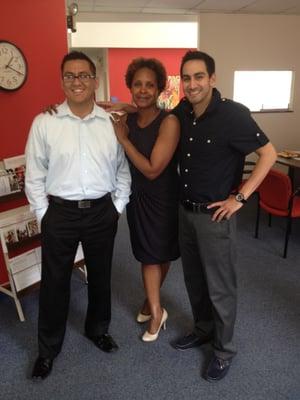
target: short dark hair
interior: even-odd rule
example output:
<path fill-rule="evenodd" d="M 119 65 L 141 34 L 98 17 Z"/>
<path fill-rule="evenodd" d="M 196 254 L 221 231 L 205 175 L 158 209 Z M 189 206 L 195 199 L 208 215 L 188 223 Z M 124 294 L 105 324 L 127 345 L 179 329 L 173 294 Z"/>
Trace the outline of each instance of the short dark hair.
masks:
<path fill-rule="evenodd" d="M 94 75 L 96 75 L 96 67 L 94 63 L 85 53 L 78 51 L 71 51 L 71 52 L 65 55 L 62 61 L 61 66 L 61 73 L 63 73 L 65 63 L 68 61 L 77 60 L 84 60 L 88 62 L 92 73 Z"/>
<path fill-rule="evenodd" d="M 209 55 L 207 53 L 196 50 L 189 50 L 183 57 L 181 63 L 180 70 L 180 74 L 182 77 L 182 72 L 184 64 L 189 61 L 192 60 L 200 60 L 204 62 L 205 63 L 208 74 L 210 76 L 215 73 L 215 62 L 213 58 Z"/>
<path fill-rule="evenodd" d="M 141 57 L 132 60 L 132 61 L 127 68 L 125 79 L 126 85 L 129 90 L 131 88 L 135 73 L 139 70 L 143 68 L 147 68 L 153 71 L 156 77 L 158 90 L 160 94 L 165 88 L 167 81 L 167 75 L 166 70 L 162 63 L 158 60 L 154 58 L 145 58 Z"/>

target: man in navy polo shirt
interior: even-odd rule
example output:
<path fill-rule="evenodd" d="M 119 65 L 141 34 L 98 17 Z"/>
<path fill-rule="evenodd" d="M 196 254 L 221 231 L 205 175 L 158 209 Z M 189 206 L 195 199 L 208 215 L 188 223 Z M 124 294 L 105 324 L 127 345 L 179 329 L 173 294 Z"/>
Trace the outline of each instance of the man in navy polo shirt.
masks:
<path fill-rule="evenodd" d="M 216 78 L 214 59 L 207 54 L 199 51 L 188 51 L 183 58 L 181 65 L 181 75 L 185 97 L 173 111 L 180 121 L 181 127 L 180 157 L 181 195 L 179 235 L 182 261 L 185 280 L 194 318 L 194 331 L 180 339 L 172 345 L 179 350 L 185 350 L 211 341 L 214 351 L 214 355 L 205 374 L 205 378 L 210 381 L 220 380 L 226 375 L 236 352 L 233 342 L 233 337 L 236 314 L 237 291 L 236 278 L 236 212 L 241 208 L 263 180 L 276 159 L 276 151 L 266 136 L 252 118 L 248 109 L 239 103 L 223 98 L 215 87 Z M 236 191 L 241 181 L 245 156 L 253 151 L 258 155 L 258 161 L 250 177 L 240 189 Z"/>

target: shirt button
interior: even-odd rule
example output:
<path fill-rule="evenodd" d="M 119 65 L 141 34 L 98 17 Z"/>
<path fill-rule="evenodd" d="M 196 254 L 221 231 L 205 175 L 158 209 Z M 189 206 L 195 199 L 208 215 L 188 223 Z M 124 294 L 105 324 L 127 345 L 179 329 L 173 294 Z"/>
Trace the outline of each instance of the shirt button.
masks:
<path fill-rule="evenodd" d="M 260 133 L 256 133 L 256 136 L 259 137 L 260 135 Z"/>
<path fill-rule="evenodd" d="M 187 153 L 187 157 L 190 157 L 192 155 L 189 153 Z"/>
<path fill-rule="evenodd" d="M 183 170 L 187 173 L 188 171 L 188 169 Z"/>
<path fill-rule="evenodd" d="M 226 102 L 226 98 L 222 98 L 223 103 L 225 100 Z"/>
<path fill-rule="evenodd" d="M 184 187 L 187 188 L 189 186 L 186 184 L 184 184 Z"/>
<path fill-rule="evenodd" d="M 194 121 L 193 123 L 194 127 L 196 125 L 196 121 Z"/>
<path fill-rule="evenodd" d="M 211 143 L 211 140 L 209 139 L 208 138 L 207 143 Z"/>
<path fill-rule="evenodd" d="M 190 136 L 189 141 L 193 141 L 193 138 L 191 137 Z"/>

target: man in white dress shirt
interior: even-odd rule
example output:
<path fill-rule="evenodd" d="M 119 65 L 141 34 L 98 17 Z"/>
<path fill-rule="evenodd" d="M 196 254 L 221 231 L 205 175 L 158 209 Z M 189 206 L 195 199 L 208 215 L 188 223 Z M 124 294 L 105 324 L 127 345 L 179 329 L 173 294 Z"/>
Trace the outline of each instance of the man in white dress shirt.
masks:
<path fill-rule="evenodd" d="M 94 103 L 94 93 L 98 86 L 95 64 L 82 52 L 71 52 L 64 57 L 61 65 L 62 85 L 66 98 L 65 102 L 59 105 L 55 115 L 41 114 L 34 119 L 26 147 L 26 175 L 25 188 L 31 209 L 35 212 L 41 227 L 42 257 L 42 275 L 40 291 L 38 332 L 39 354 L 32 372 L 32 379 L 44 379 L 51 373 L 53 360 L 61 350 L 65 333 L 70 294 L 70 282 L 75 255 L 79 242 L 82 244 L 88 276 L 88 305 L 85 323 L 85 334 L 97 347 L 106 352 L 113 352 L 119 348 L 108 332 L 111 315 L 111 268 L 114 240 L 117 228 L 118 216 L 123 210 L 129 199 L 131 180 L 127 162 L 122 148 L 118 143 L 108 114 Z"/>

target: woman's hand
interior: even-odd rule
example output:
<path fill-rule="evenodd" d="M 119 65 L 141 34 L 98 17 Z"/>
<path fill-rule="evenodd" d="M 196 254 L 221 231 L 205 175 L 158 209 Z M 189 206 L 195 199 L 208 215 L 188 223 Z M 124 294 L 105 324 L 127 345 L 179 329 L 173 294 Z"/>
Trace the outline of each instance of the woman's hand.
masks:
<path fill-rule="evenodd" d="M 128 139 L 129 129 L 126 123 L 126 117 L 121 117 L 117 114 L 112 114 L 111 116 L 111 120 L 113 125 L 116 136 L 120 144 L 122 144 Z"/>
<path fill-rule="evenodd" d="M 117 102 L 119 103 L 114 103 L 107 101 L 98 101 L 100 102 L 95 103 L 106 111 L 109 112 L 132 113 L 138 112 L 135 106 L 131 105 L 132 104 Z"/>

